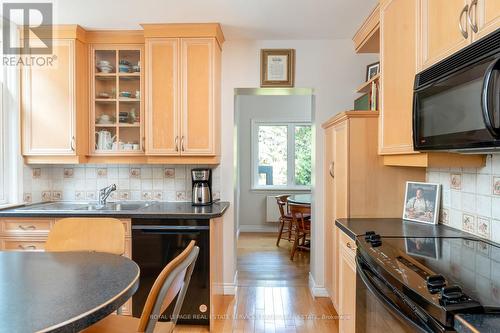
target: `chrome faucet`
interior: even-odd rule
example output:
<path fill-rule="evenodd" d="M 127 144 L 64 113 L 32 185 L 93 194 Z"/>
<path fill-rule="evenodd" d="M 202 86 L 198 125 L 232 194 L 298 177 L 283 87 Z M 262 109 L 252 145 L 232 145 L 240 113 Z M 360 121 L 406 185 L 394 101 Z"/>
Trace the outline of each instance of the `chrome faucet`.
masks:
<path fill-rule="evenodd" d="M 106 205 L 107 199 L 113 191 L 116 191 L 116 184 L 112 184 L 112 185 L 106 187 L 99 190 L 99 205 Z"/>

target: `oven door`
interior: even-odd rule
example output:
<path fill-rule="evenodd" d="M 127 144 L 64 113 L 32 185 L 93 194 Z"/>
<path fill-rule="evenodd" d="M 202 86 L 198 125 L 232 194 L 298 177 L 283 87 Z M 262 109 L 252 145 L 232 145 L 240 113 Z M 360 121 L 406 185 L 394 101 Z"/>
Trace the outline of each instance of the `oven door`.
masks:
<path fill-rule="evenodd" d="M 499 75 L 500 63 L 498 57 L 492 56 L 445 77 L 416 88 L 414 94 L 413 119 L 413 138 L 415 150 L 462 150 L 466 149 L 475 150 L 500 149 L 500 107 L 499 103 L 500 89 Z"/>
<path fill-rule="evenodd" d="M 445 332 L 444 328 L 439 325 L 423 311 L 411 307 L 409 302 L 401 297 L 397 291 L 393 288 L 370 267 L 363 258 L 358 255 L 356 258 L 357 271 L 356 310 L 356 333 L 374 333 L 378 332 L 391 333 L 439 332 Z"/>

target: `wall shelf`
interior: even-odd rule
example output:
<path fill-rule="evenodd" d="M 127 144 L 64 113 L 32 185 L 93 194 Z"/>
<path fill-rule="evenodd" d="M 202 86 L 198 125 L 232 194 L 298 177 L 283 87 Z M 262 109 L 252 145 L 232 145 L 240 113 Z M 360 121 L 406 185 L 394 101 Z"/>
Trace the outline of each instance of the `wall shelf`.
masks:
<path fill-rule="evenodd" d="M 362 84 L 357 88 L 356 92 L 361 93 L 366 93 L 370 92 L 372 82 L 376 82 L 378 81 L 380 77 L 380 73 L 376 75 L 368 81 Z"/>

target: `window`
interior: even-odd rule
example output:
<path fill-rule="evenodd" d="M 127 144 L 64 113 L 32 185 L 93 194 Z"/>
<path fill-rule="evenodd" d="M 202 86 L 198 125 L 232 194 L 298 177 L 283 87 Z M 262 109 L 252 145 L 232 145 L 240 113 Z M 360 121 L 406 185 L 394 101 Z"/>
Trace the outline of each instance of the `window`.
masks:
<path fill-rule="evenodd" d="M 277 189 L 281 188 L 286 189 L 294 188 L 301 189 L 308 189 L 311 185 L 311 152 L 312 136 L 311 125 L 308 123 L 280 123 L 258 122 L 254 121 L 252 125 L 252 143 L 253 189 Z"/>

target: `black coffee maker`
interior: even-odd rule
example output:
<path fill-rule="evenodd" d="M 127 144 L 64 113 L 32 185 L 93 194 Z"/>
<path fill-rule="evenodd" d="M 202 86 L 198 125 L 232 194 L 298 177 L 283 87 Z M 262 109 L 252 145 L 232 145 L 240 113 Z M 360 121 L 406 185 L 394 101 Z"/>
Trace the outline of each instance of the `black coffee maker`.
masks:
<path fill-rule="evenodd" d="M 212 188 L 211 190 L 212 182 L 211 169 L 203 168 L 200 168 L 191 170 L 192 180 L 192 204 L 195 206 L 204 206 L 212 204 Z"/>

